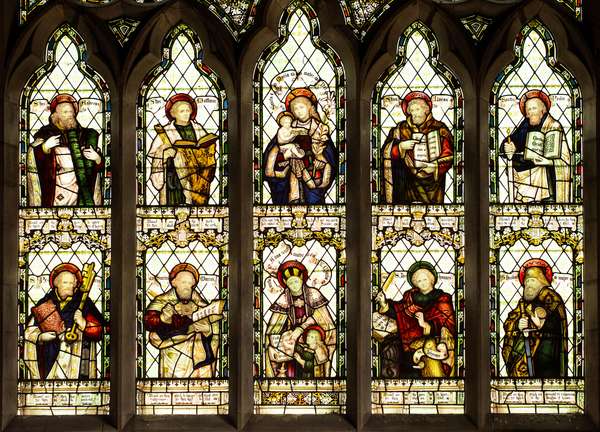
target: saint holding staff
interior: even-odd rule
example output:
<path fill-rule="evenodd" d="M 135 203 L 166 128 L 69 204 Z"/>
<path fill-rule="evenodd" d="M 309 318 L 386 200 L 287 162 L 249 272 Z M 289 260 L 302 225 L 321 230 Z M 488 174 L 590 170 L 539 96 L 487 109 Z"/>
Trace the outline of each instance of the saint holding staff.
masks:
<path fill-rule="evenodd" d="M 571 155 L 562 125 L 548 113 L 552 105 L 549 95 L 540 90 L 532 90 L 525 93 L 519 101 L 519 108 L 524 118 L 514 131 L 504 140 L 500 148 L 500 156 L 507 161 L 508 169 L 508 176 L 509 200 L 513 202 L 529 203 L 533 202 L 550 203 L 554 202 L 561 203 L 571 202 Z"/>

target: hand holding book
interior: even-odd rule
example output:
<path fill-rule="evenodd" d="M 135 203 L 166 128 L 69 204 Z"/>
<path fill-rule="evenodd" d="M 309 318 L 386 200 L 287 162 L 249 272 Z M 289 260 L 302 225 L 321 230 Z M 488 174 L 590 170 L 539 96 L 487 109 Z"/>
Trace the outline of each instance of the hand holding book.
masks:
<path fill-rule="evenodd" d="M 399 146 L 403 151 L 413 150 L 415 146 L 419 141 L 420 140 L 414 139 L 409 139 L 407 140 L 401 141 L 399 142 Z"/>
<path fill-rule="evenodd" d="M 425 172 L 433 173 L 434 166 L 432 168 L 430 163 L 438 159 L 441 153 L 441 138 L 438 131 L 433 131 L 426 134 L 418 133 L 414 133 L 412 137 L 418 141 L 413 148 L 415 165 L 416 168 L 422 168 L 428 170 Z"/>
<path fill-rule="evenodd" d="M 561 154 L 562 134 L 560 130 L 554 130 L 545 133 L 536 131 L 527 133 L 526 143 L 523 158 L 526 160 L 532 161 L 537 165 L 553 165 L 553 159 L 559 159 Z"/>

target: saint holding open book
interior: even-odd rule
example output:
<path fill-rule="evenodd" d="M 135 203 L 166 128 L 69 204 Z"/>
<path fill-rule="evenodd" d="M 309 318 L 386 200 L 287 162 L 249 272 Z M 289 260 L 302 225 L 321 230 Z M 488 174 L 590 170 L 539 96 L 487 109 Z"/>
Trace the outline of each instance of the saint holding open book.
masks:
<path fill-rule="evenodd" d="M 523 121 L 516 128 L 503 142 L 500 149 L 500 156 L 507 160 L 509 175 L 509 201 L 526 203 L 533 202 L 570 202 L 571 160 L 570 150 L 566 140 L 562 125 L 549 114 L 551 99 L 542 90 L 532 90 L 527 92 L 521 97 L 519 107 L 524 117 Z"/>
<path fill-rule="evenodd" d="M 412 92 L 405 96 L 402 102 L 402 108 L 407 118 L 391 130 L 383 146 L 382 180 L 383 202 L 391 204 L 404 204 L 417 203 L 436 204 L 443 203 L 445 191 L 445 178 L 453 163 L 453 138 L 451 132 L 445 124 L 433 118 L 432 113 L 432 100 L 428 95 L 422 92 Z"/>
<path fill-rule="evenodd" d="M 208 132 L 196 121 L 197 109 L 196 101 L 189 95 L 180 93 L 173 96 L 168 100 L 165 106 L 165 114 L 171 123 L 155 126 L 156 135 L 148 154 L 148 163 L 150 167 L 150 180 L 152 184 L 159 192 L 159 200 L 161 205 L 207 205 L 210 194 L 210 187 L 216 171 L 216 148 L 218 136 Z"/>

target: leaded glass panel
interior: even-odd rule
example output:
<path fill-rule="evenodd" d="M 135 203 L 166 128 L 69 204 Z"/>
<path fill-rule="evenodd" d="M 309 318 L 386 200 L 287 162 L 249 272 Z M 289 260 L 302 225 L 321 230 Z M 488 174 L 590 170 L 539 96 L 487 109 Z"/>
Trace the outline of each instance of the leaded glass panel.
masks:
<path fill-rule="evenodd" d="M 254 92 L 254 186 L 254 254 L 255 329 L 254 363 L 255 414 L 320 414 L 345 412 L 346 359 L 345 340 L 345 210 L 344 203 L 345 187 L 345 77 L 340 58 L 319 36 L 319 25 L 315 11 L 304 1 L 292 1 L 281 17 L 278 40 L 264 51 L 255 69 Z"/>
<path fill-rule="evenodd" d="M 221 80 L 211 68 L 203 62 L 203 46 L 197 36 L 188 26 L 181 24 L 173 28 L 163 41 L 163 60 L 148 74 L 141 87 L 138 102 L 138 350 L 137 413 L 142 414 L 228 414 L 228 258 L 227 159 L 227 115 L 228 101 Z"/>

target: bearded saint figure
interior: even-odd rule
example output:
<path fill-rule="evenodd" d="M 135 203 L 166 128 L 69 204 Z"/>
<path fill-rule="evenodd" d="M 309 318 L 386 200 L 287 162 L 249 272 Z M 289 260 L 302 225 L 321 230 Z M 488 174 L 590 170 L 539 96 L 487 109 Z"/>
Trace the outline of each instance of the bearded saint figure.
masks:
<path fill-rule="evenodd" d="M 509 162 L 509 182 L 510 194 L 514 202 L 528 203 L 533 202 L 554 203 L 566 203 L 571 201 L 571 153 L 562 126 L 549 112 L 551 105 L 551 101 L 547 94 L 540 90 L 532 90 L 527 92 L 521 97 L 519 106 L 524 119 L 510 135 L 502 142 L 500 156 Z M 533 134 L 540 133 L 545 136 L 554 131 L 559 138 L 557 144 L 560 148 L 555 157 L 547 158 L 542 154 L 536 154 L 535 158 L 527 157 L 526 147 L 528 141 Z"/>
<path fill-rule="evenodd" d="M 147 307 L 144 319 L 146 329 L 149 333 L 149 341 L 156 348 L 160 350 L 159 378 L 209 378 L 215 376 L 217 360 L 219 354 L 220 322 L 223 318 L 221 310 L 208 316 L 199 317 L 198 312 L 210 304 L 196 288 L 200 278 L 199 272 L 193 265 L 186 263 L 181 263 L 174 266 L 169 275 L 169 281 L 172 288 L 154 298 Z"/>
<path fill-rule="evenodd" d="M 502 355 L 506 365 L 508 376 L 516 378 L 530 377 L 535 378 L 552 378 L 565 377 L 567 372 L 567 321 L 565 304 L 561 297 L 551 286 L 553 275 L 552 270 L 547 262 L 541 259 L 530 259 L 521 266 L 519 273 L 519 281 L 523 287 L 523 296 L 519 301 L 517 307 L 510 312 L 504 324 L 505 335 L 503 340 Z"/>
<path fill-rule="evenodd" d="M 49 124 L 43 126 L 34 134 L 33 141 L 27 152 L 27 176 L 28 202 L 30 206 L 52 207 L 57 206 L 96 206 L 102 204 L 101 183 L 101 173 L 104 165 L 98 146 L 99 133 L 91 128 L 83 128 L 76 119 L 79 109 L 79 105 L 76 99 L 68 94 L 58 94 L 50 103 L 50 114 Z"/>
<path fill-rule="evenodd" d="M 406 95 L 402 102 L 402 110 L 407 118 L 391 130 L 382 147 L 382 202 L 389 204 L 406 204 L 415 203 L 438 204 L 443 203 L 445 191 L 445 178 L 453 163 L 453 138 L 451 132 L 445 124 L 433 118 L 431 110 L 433 105 L 430 97 L 426 93 L 414 91 Z M 417 153 L 416 148 L 424 149 L 426 154 Z"/>
<path fill-rule="evenodd" d="M 292 260 L 281 264 L 276 275 L 283 291 L 269 309 L 272 313 L 266 329 L 266 351 L 268 355 L 266 362 L 266 376 L 295 378 L 310 377 L 330 377 L 331 363 L 337 343 L 335 325 L 328 309 L 328 301 L 319 290 L 307 285 L 308 271 L 302 263 Z"/>
<path fill-rule="evenodd" d="M 61 263 L 51 271 L 49 279 L 51 291 L 38 301 L 32 309 L 24 334 L 25 343 L 24 352 L 24 361 L 32 379 L 97 379 L 96 346 L 101 339 L 106 323 L 92 300 L 86 298 L 82 308 L 81 303 L 83 294 L 80 288 L 83 282 L 82 273 L 73 263 Z M 66 340 L 66 334 L 73 327 L 77 336 L 75 341 Z"/>

